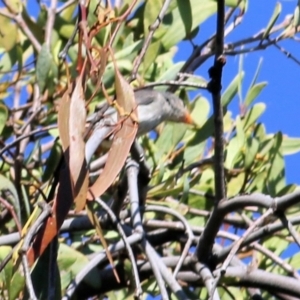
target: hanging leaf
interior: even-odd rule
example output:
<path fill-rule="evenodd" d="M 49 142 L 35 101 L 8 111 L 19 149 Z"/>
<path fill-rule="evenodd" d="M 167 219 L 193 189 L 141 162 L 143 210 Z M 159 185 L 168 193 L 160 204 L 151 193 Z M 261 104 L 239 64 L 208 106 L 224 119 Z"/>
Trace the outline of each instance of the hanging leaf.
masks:
<path fill-rule="evenodd" d="M 12 48 L 16 46 L 17 38 L 18 34 L 17 29 L 17 25 L 10 20 L 9 18 L 5 17 L 1 14 L 0 17 L 0 26 L 1 30 L 0 39 L 0 48 L 4 48 L 6 51 L 10 51 Z M 0 10 L 4 11 L 6 14 L 7 10 L 4 8 L 0 8 Z"/>
<path fill-rule="evenodd" d="M 92 200 L 96 197 L 99 197 L 109 188 L 116 178 L 124 165 L 126 159 L 137 133 L 138 127 L 137 122 L 137 113 L 134 93 L 132 88 L 120 73 L 114 59 L 115 71 L 116 103 L 117 103 L 118 119 L 118 123 L 115 135 L 114 134 L 113 142 L 109 151 L 107 161 L 103 171 L 96 181 L 89 190 L 88 200 Z"/>
<path fill-rule="evenodd" d="M 43 44 L 40 52 L 37 59 L 36 70 L 36 75 L 37 83 L 39 87 L 40 93 L 43 93 L 44 89 L 46 86 L 49 73 L 51 66 L 52 60 L 52 56 L 49 50 L 49 47 L 45 44 Z"/>
<path fill-rule="evenodd" d="M 246 145 L 246 149 L 244 154 L 245 158 L 245 162 L 244 165 L 246 169 L 248 169 L 252 167 L 255 159 L 258 152 L 259 147 L 259 143 L 257 139 L 253 137 L 248 137 L 247 140 Z"/>
<path fill-rule="evenodd" d="M 249 107 L 255 99 L 256 99 L 263 89 L 267 84 L 267 82 L 263 82 L 254 85 L 250 88 L 245 98 L 245 100 L 244 104 Z"/>
<path fill-rule="evenodd" d="M 85 147 L 84 138 L 86 115 L 85 102 L 83 92 L 82 84 L 82 80 L 81 76 L 77 78 L 75 87 L 71 97 L 70 107 L 69 126 L 69 141 L 70 145 L 69 152 L 69 165 L 71 176 L 74 186 L 74 193 L 76 212 L 80 211 L 84 208 L 86 200 L 86 196 L 88 187 L 88 179 L 87 164 L 85 160 Z"/>
<path fill-rule="evenodd" d="M 8 111 L 7 107 L 3 104 L 0 104 L 0 134 L 1 134 L 6 124 L 6 122 L 8 118 Z"/>
<path fill-rule="evenodd" d="M 17 191 L 15 187 L 11 181 L 1 174 L 0 175 L 0 191 L 4 191 L 7 190 L 11 193 L 12 197 L 7 197 L 7 199 L 14 208 L 19 221 L 21 221 L 21 211 L 20 202 Z"/>
<path fill-rule="evenodd" d="M 177 0 L 178 9 L 179 9 L 180 16 L 184 24 L 185 29 L 185 33 L 186 37 L 189 36 L 190 33 L 192 29 L 193 20 L 192 11 L 192 6 L 190 0 Z"/>
<path fill-rule="evenodd" d="M 261 115 L 262 115 L 266 108 L 266 105 L 263 103 L 257 103 L 248 111 L 244 119 L 244 129 L 245 131 L 256 122 Z"/>

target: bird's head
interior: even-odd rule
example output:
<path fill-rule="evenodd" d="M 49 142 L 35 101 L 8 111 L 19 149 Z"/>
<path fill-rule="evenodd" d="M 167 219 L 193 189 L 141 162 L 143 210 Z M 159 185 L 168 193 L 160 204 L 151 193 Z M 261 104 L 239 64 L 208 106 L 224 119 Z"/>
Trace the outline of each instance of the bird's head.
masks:
<path fill-rule="evenodd" d="M 160 94 L 164 95 L 163 96 L 165 101 L 164 102 L 164 110 L 166 114 L 166 119 L 167 121 L 180 122 L 192 125 L 196 125 L 196 124 L 188 111 L 184 105 L 183 101 L 179 97 L 174 94 L 166 92 Z"/>

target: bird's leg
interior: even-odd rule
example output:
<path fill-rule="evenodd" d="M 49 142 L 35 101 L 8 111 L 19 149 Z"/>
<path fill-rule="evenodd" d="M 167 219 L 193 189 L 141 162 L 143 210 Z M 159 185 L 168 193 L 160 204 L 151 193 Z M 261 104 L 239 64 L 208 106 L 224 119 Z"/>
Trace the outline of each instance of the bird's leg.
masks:
<path fill-rule="evenodd" d="M 111 104 L 111 106 L 113 106 L 118 112 L 121 117 L 129 117 L 131 118 L 133 122 L 138 123 L 139 123 L 139 122 L 136 116 L 133 112 L 134 111 L 129 112 L 125 111 L 124 108 L 119 105 L 116 100 L 113 100 Z"/>

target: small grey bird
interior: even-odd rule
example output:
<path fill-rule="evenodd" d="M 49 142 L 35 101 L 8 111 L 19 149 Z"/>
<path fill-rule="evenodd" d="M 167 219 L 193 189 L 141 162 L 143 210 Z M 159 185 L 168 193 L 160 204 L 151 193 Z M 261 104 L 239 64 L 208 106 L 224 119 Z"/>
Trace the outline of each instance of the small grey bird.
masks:
<path fill-rule="evenodd" d="M 138 136 L 145 134 L 154 129 L 160 124 L 165 121 L 180 122 L 195 125 L 195 124 L 191 116 L 185 107 L 182 100 L 174 94 L 167 92 L 160 92 L 152 90 L 140 90 L 135 92 L 135 98 L 137 105 L 137 113 L 139 122 L 138 125 Z M 116 111 L 113 107 L 109 107 L 104 114 L 101 120 L 100 120 L 86 144 L 86 161 L 89 162 L 92 156 L 102 142 L 109 134 L 112 130 L 112 126 L 117 125 L 117 115 Z"/>

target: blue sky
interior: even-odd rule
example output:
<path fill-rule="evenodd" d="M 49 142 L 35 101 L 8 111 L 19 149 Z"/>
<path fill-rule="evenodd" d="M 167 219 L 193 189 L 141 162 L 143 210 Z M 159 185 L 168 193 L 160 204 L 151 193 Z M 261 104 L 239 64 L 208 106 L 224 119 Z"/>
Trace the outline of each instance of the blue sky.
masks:
<path fill-rule="evenodd" d="M 265 102 L 267 107 L 265 112 L 260 119 L 265 125 L 268 133 L 274 133 L 280 131 L 289 136 L 294 137 L 300 137 L 300 128 L 299 124 L 300 106 L 299 86 L 300 76 L 300 66 L 288 58 L 275 47 L 271 47 L 264 51 L 254 52 L 244 55 L 244 67 L 245 75 L 243 87 L 243 96 L 244 96 L 252 79 L 260 59 L 263 59 L 261 71 L 258 81 L 267 81 L 268 85 L 259 96 L 255 102 Z M 264 1 L 254 0 L 250 0 L 248 11 L 245 16 L 241 25 L 237 28 L 227 37 L 226 42 L 236 41 L 242 38 L 249 37 L 266 27 L 272 15 L 275 5 L 278 1 L 272 0 Z M 300 185 L 300 153 L 285 157 L 287 183 L 295 183 Z M 238 72 L 239 57 L 227 57 L 227 63 L 224 68 L 223 87 L 227 86 Z M 215 16 L 214 16 L 201 25 L 200 31 L 195 41 L 198 44 L 202 43 L 206 38 L 214 33 L 215 27 Z M 280 1 L 282 5 L 282 12 L 277 22 L 282 22 L 286 14 L 293 14 L 295 8 L 297 4 L 297 0 L 287 0 L 285 1 Z M 192 48 L 189 42 L 181 42 L 174 60 L 179 61 L 185 60 L 190 55 Z M 300 60 L 300 43 L 290 40 L 279 44 L 289 51 Z M 211 60 L 199 68 L 196 73 L 208 79 L 207 69 L 211 66 L 213 61 Z M 237 98 L 230 107 L 234 114 L 238 114 L 238 100 Z M 211 97 L 201 91 L 210 101 Z"/>

